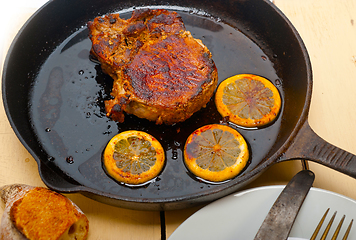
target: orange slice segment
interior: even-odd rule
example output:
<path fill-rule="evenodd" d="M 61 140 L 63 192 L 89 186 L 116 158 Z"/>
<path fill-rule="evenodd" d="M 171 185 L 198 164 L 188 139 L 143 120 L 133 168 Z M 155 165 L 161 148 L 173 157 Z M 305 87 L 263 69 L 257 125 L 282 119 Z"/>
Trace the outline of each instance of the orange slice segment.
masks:
<path fill-rule="evenodd" d="M 211 124 L 202 127 L 194 131 L 188 138 L 185 144 L 184 151 L 184 160 L 187 167 L 194 175 L 203 179 L 214 182 L 221 182 L 232 178 L 238 175 L 243 170 L 247 163 L 249 158 L 249 153 L 247 144 L 242 135 L 234 129 L 225 125 L 215 124 Z"/>
<path fill-rule="evenodd" d="M 104 168 L 108 174 L 119 182 L 129 184 L 135 185 L 144 183 L 154 178 L 162 171 L 165 161 L 165 157 L 164 150 L 158 140 L 149 134 L 141 131 L 129 130 L 118 134 L 111 139 L 104 150 L 103 159 Z"/>
<path fill-rule="evenodd" d="M 218 87 L 215 97 L 215 103 L 220 114 L 224 117 L 228 117 L 231 122 L 244 127 L 260 127 L 272 122 L 277 116 L 281 107 L 281 98 L 277 88 L 268 80 L 260 76 L 249 74 L 240 74 L 226 79 Z"/>

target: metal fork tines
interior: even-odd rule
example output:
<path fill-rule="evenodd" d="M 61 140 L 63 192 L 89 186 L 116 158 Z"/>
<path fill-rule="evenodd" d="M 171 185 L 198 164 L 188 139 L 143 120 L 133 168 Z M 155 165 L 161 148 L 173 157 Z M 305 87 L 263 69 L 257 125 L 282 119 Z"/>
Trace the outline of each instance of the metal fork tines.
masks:
<path fill-rule="evenodd" d="M 311 240 L 315 240 L 328 213 L 330 209 L 331 208 L 328 208 L 321 219 L 312 236 L 310 239 Z M 331 218 L 323 234 L 320 239 L 321 240 L 325 240 L 328 234 L 332 224 L 335 218 L 337 212 L 335 210 L 335 212 Z M 331 240 L 336 240 L 341 228 L 345 218 L 345 216 L 344 214 L 338 225 L 335 231 L 333 236 L 332 236 Z M 353 223 L 353 219 L 352 219 L 342 239 L 342 240 L 346 240 L 347 239 L 351 229 Z"/>

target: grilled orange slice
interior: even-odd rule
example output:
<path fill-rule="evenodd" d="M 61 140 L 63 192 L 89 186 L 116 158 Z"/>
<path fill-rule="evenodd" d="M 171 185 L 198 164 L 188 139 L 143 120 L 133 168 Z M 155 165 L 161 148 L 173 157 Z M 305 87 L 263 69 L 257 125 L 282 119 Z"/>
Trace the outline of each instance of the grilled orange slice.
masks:
<path fill-rule="evenodd" d="M 238 175 L 243 170 L 247 163 L 249 158 L 248 146 L 242 135 L 234 129 L 225 125 L 215 124 L 210 124 L 202 127 L 194 131 L 188 138 L 185 144 L 184 153 L 184 160 L 187 167 L 194 175 L 203 179 L 214 182 L 221 182 L 232 178 Z"/>
<path fill-rule="evenodd" d="M 165 157 L 164 150 L 158 140 L 149 134 L 141 131 L 129 130 L 118 134 L 112 138 L 104 150 L 103 159 L 104 168 L 108 174 L 119 182 L 129 184 L 135 185 L 144 183 L 154 178 L 162 171 L 165 161 Z"/>
<path fill-rule="evenodd" d="M 236 75 L 225 80 L 219 85 L 215 97 L 215 103 L 220 114 L 224 117 L 228 117 L 231 122 L 244 127 L 260 127 L 272 122 L 277 116 L 281 107 L 281 97 L 276 87 L 268 80 L 260 76 L 249 74 L 239 74 L 241 75 Z"/>

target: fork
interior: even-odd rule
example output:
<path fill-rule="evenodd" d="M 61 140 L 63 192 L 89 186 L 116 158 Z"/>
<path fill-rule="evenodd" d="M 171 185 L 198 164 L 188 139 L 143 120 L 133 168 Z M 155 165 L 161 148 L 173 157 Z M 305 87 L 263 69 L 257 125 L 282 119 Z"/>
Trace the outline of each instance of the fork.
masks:
<path fill-rule="evenodd" d="M 321 219 L 314 232 L 310 240 L 315 240 L 324 221 L 330 209 L 331 208 L 328 208 Z M 331 218 L 320 240 L 325 240 L 328 234 L 335 217 L 337 212 L 335 210 L 335 212 Z M 335 231 L 333 236 L 332 236 L 331 240 L 336 240 L 340 230 L 345 218 L 345 216 L 344 214 L 338 225 Z M 342 240 L 346 240 L 347 239 L 351 229 L 353 223 L 353 219 L 352 219 L 346 231 L 344 236 L 343 236 Z"/>

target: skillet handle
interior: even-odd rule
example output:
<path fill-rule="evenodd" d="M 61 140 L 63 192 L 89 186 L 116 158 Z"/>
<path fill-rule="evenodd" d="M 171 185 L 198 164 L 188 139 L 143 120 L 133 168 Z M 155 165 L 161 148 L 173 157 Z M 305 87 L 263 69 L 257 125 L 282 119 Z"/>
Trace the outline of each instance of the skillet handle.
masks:
<path fill-rule="evenodd" d="M 299 159 L 310 160 L 319 163 L 350 176 L 356 179 L 356 156 L 327 142 L 316 134 L 311 128 L 307 120 L 302 127 L 294 140 L 283 155 L 279 158 L 278 162 L 285 160 L 295 159 Z"/>

